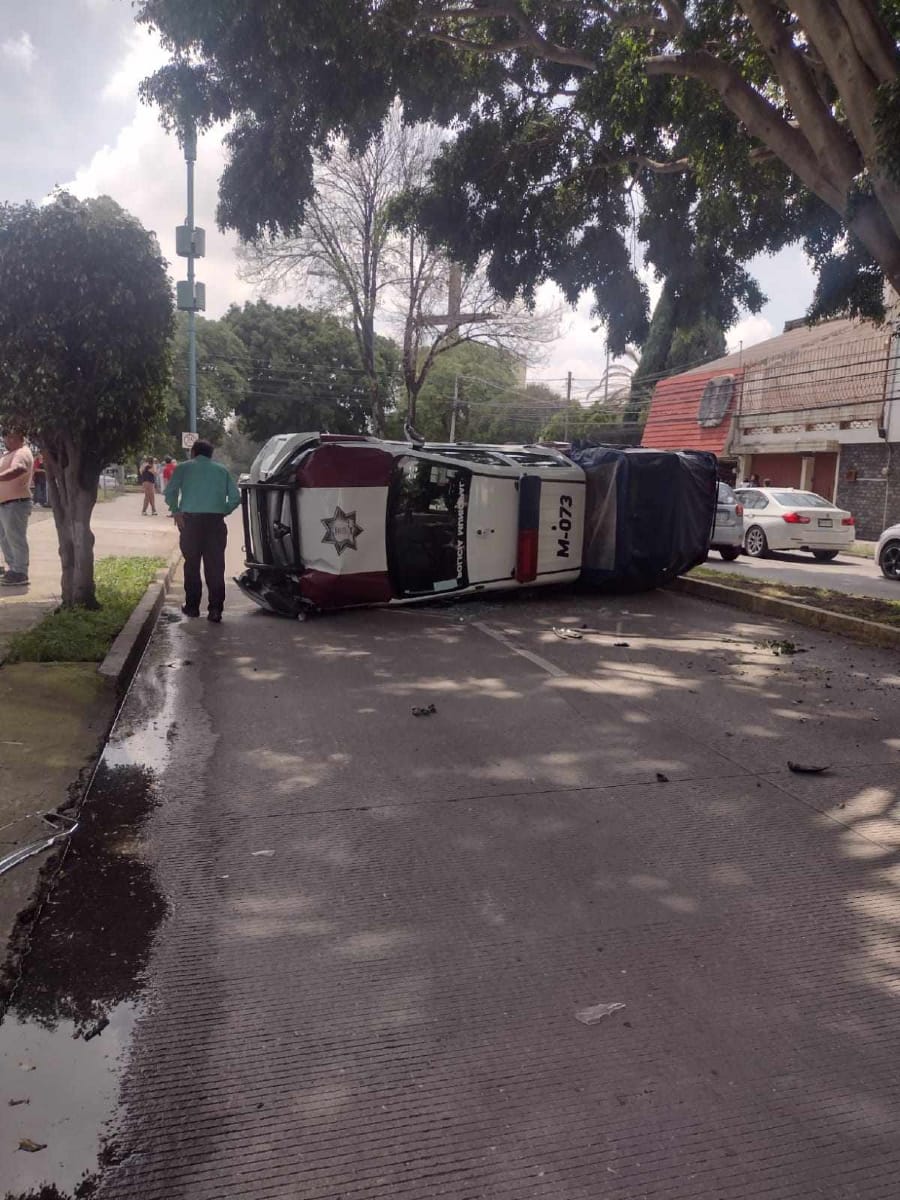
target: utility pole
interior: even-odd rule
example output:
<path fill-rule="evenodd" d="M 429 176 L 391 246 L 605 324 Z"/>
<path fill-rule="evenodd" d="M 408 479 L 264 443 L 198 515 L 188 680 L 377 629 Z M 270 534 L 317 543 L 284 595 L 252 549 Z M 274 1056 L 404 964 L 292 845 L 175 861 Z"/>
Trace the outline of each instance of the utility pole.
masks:
<path fill-rule="evenodd" d="M 572 387 L 573 378 L 571 370 L 567 372 L 566 395 L 566 405 L 564 417 L 564 441 L 568 441 L 569 415 L 569 407 L 571 403 Z"/>
<path fill-rule="evenodd" d="M 454 380 L 454 393 L 451 413 L 450 436 L 450 443 L 456 442 L 456 425 L 459 394 L 459 375 L 455 373 Z"/>
<path fill-rule="evenodd" d="M 194 166 L 196 159 L 197 136 L 195 127 L 192 123 L 184 132 L 182 142 L 187 171 L 187 214 L 185 224 L 176 228 L 176 254 L 187 259 L 187 280 L 177 282 L 177 308 L 188 312 L 188 373 L 189 387 L 188 410 L 188 432 L 195 436 L 197 432 L 196 327 L 196 312 L 205 310 L 205 285 L 195 279 L 195 259 L 205 256 L 205 230 L 194 226 Z M 182 439 L 184 448 L 188 448 L 194 439 Z"/>

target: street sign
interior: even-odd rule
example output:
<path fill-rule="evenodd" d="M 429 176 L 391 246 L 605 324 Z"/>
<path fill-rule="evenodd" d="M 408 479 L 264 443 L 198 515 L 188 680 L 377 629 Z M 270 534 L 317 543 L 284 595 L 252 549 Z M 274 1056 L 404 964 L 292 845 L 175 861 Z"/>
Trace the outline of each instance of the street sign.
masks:
<path fill-rule="evenodd" d="M 186 450 L 190 450 L 199 437 L 198 433 L 184 431 L 186 432 L 182 432 L 181 439 L 182 448 Z"/>

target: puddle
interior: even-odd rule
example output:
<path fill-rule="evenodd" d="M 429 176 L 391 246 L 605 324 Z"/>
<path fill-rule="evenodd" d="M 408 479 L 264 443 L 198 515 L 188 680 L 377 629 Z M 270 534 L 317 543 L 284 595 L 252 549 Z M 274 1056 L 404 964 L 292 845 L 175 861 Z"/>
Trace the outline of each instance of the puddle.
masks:
<path fill-rule="evenodd" d="M 109 1140 L 132 1030 L 142 1010 L 141 994 L 154 937 L 168 910 L 143 851 L 140 832 L 158 803 L 158 777 L 167 760 L 174 736 L 175 674 L 160 668 L 157 654 L 143 664 L 140 695 L 131 694 L 101 760 L 80 814 L 80 825 L 65 849 L 62 866 L 51 885 L 32 929 L 19 929 L 21 963 L 0 1028 L 0 1190 L 7 1200 L 80 1200 L 93 1194 L 101 1162 L 116 1154 Z M 32 1151 L 19 1148 L 21 1139 L 44 1148 Z"/>

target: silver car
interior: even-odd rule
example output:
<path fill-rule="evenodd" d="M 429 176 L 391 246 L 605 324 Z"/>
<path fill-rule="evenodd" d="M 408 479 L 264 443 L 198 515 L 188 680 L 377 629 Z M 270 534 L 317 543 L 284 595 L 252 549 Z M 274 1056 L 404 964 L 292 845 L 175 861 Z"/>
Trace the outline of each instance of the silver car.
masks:
<path fill-rule="evenodd" d="M 710 548 L 717 550 L 725 561 L 735 561 L 742 552 L 744 534 L 743 507 L 732 488 L 726 483 L 720 481 L 718 485 L 716 515 Z"/>

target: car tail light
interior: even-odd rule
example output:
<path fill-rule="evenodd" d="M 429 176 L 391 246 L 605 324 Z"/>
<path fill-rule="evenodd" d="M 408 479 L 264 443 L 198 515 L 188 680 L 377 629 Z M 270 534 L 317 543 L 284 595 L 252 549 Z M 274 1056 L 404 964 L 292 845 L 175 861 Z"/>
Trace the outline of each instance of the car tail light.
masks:
<path fill-rule="evenodd" d="M 855 526 L 855 518 L 851 515 L 846 517 L 842 518 L 841 524 L 844 526 Z"/>
<path fill-rule="evenodd" d="M 783 514 L 783 519 L 786 523 L 793 524 L 810 524 L 811 518 L 795 512 Z"/>
<path fill-rule="evenodd" d="M 744 508 L 742 504 L 736 504 L 736 515 L 739 517 L 743 516 Z"/>

